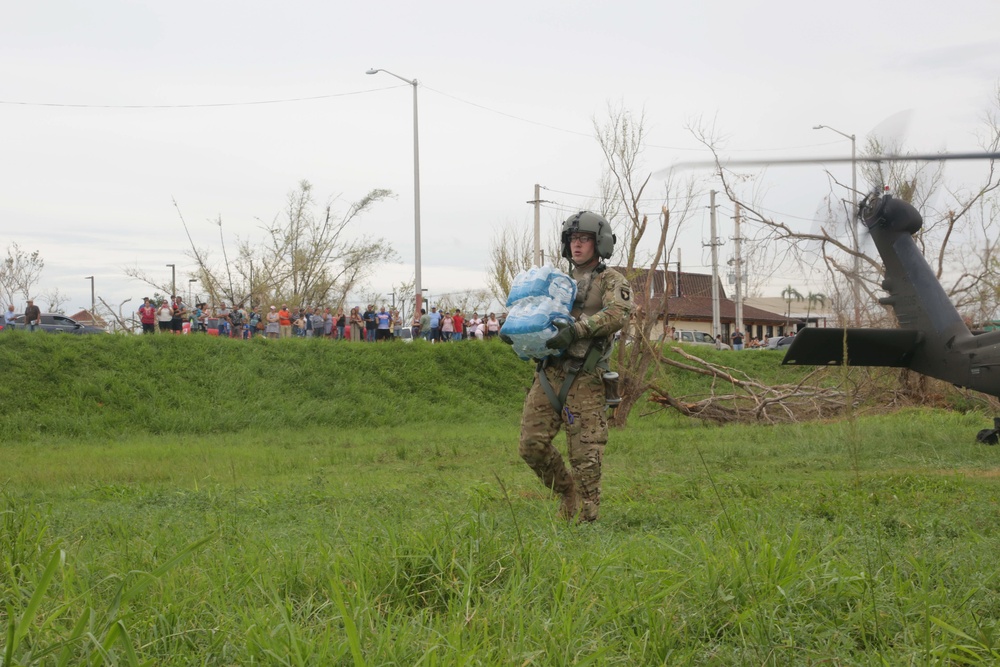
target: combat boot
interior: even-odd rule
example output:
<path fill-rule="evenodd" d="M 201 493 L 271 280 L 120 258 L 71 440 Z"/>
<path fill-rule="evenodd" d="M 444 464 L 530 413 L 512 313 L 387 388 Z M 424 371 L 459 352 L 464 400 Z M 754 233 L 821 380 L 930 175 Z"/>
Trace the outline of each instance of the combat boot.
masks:
<path fill-rule="evenodd" d="M 575 484 L 571 484 L 568 490 L 561 493 L 561 501 L 558 516 L 561 520 L 571 521 L 576 517 L 580 510 L 580 496 Z"/>
<path fill-rule="evenodd" d="M 593 522 L 597 520 L 599 515 L 599 509 L 600 501 L 599 495 L 591 498 L 587 497 L 583 498 L 580 505 L 579 515 L 577 519 L 578 524 Z"/>

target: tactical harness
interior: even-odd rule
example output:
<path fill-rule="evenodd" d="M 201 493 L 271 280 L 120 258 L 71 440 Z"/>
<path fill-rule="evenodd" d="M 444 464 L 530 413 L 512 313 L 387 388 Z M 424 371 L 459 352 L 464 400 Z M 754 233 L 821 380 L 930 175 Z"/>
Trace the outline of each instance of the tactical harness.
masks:
<path fill-rule="evenodd" d="M 582 371 L 588 373 L 593 372 L 600 362 L 607 348 L 607 344 L 601 344 L 599 339 L 592 339 L 591 343 L 586 354 L 583 359 L 568 359 L 563 362 L 566 374 L 557 396 L 544 370 L 551 365 L 552 357 L 547 357 L 537 362 L 536 371 L 541 386 L 557 415 L 562 416 L 567 396 L 570 389 L 578 374 Z"/>
<path fill-rule="evenodd" d="M 566 375 L 557 395 L 544 370 L 551 365 L 552 357 L 548 356 L 537 361 L 536 372 L 540 384 L 555 412 L 562 418 L 566 399 L 569 391 L 578 374 L 582 371 L 589 373 L 594 371 L 610 347 L 611 340 L 606 338 L 602 344 L 599 339 L 591 339 L 591 343 L 583 359 L 567 359 L 563 361 Z M 605 271 L 607 267 L 604 263 L 599 261 L 592 274 L 595 277 Z M 580 302 L 585 303 L 594 284 L 592 277 Z M 572 415 L 566 414 L 567 419 L 571 421 Z"/>

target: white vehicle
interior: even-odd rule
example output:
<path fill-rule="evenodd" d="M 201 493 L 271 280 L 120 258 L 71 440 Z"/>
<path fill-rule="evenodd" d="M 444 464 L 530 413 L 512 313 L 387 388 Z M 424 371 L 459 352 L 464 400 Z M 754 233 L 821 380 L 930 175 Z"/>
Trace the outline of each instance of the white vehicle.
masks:
<path fill-rule="evenodd" d="M 700 331 L 680 330 L 676 330 L 673 335 L 674 341 L 689 344 L 716 347 L 716 342 L 712 335 L 708 333 Z M 727 343 L 720 343 L 720 349 L 727 350 L 732 349 Z"/>

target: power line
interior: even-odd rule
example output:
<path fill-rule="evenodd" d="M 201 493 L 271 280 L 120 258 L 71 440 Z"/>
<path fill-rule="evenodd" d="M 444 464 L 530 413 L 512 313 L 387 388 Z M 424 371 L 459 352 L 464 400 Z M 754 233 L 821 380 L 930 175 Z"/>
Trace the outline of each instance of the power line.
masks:
<path fill-rule="evenodd" d="M 334 93 L 314 96 L 233 102 L 162 104 L 94 104 L 38 102 L 15 100 L 0 100 L 0 105 L 39 107 L 92 109 L 171 109 L 232 107 L 292 103 L 329 99 L 378 92 L 404 86 L 408 84 L 398 84 L 388 86 L 341 93 Z M 461 103 L 512 119 L 557 131 L 592 138 L 592 134 L 564 128 L 521 117 L 461 98 L 419 83 L 422 88 Z M 828 142 L 786 147 L 732 149 L 728 152 L 759 152 L 792 150 L 800 148 L 821 147 L 841 143 L 838 140 Z M 646 147 L 690 152 L 705 151 L 705 147 L 693 148 L 646 143 Z"/>
<path fill-rule="evenodd" d="M 388 86 L 348 92 L 305 97 L 235 102 L 172 104 L 151 105 L 129 104 L 116 105 L 112 104 L 91 104 L 57 103 L 17 101 L 6 101 L 0 100 L 0 104 L 39 107 L 81 108 L 88 109 L 167 109 L 192 108 L 230 107 L 275 104 L 291 103 L 343 97 L 378 92 L 404 86 L 406 84 L 397 84 Z"/>
<path fill-rule="evenodd" d="M 435 89 L 421 83 L 420 86 L 425 89 L 464 104 L 512 119 L 561 132 L 590 138 L 594 138 L 593 134 L 568 129 L 528 119 L 461 98 Z M 728 152 L 751 152 L 784 151 L 803 148 L 821 147 L 840 143 L 839 139 L 833 141 L 788 147 L 732 149 Z M 679 151 L 706 151 L 706 147 L 693 148 L 645 143 L 644 146 L 651 148 L 658 148 Z"/>

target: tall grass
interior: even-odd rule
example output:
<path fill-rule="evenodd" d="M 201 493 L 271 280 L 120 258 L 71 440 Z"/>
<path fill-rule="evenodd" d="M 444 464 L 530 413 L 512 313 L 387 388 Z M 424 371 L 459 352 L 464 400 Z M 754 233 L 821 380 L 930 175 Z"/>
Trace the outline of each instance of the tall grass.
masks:
<path fill-rule="evenodd" d="M 594 525 L 570 526 L 555 519 L 556 505 L 517 456 L 517 419 L 529 370 L 500 345 L 335 346 L 323 341 L 253 342 L 160 338 L 90 343 L 26 335 L 0 341 L 1 352 L 20 361 L 73 355 L 84 378 L 136 373 L 136 357 L 176 375 L 158 378 L 172 398 L 159 405 L 170 416 L 156 428 L 127 418 L 138 404 L 125 383 L 108 382 L 98 395 L 125 410 L 95 432 L 83 406 L 59 422 L 48 399 L 67 401 L 86 384 L 64 369 L 58 383 L 42 377 L 9 392 L 16 423 L 47 424 L 46 430 L 5 438 L 0 449 L 0 629 L 2 665 L 418 665 L 642 665 L 687 664 L 754 665 L 995 664 L 1000 657 L 1000 602 L 998 450 L 971 444 L 981 417 L 937 410 L 912 410 L 844 422 L 714 428 L 654 410 L 611 438 L 606 457 L 602 519 Z M 189 363 L 218 364 L 230 355 L 270 388 L 266 398 L 193 378 Z M 415 385 L 420 389 L 383 413 L 373 405 L 346 415 L 353 393 L 371 403 Z M 341 394 L 303 378 L 307 369 L 340 370 Z M 187 411 L 199 425 L 191 430 L 175 426 Z"/>

